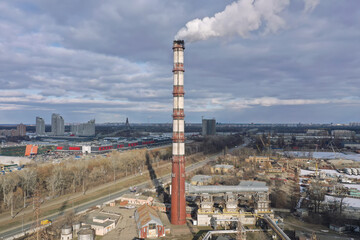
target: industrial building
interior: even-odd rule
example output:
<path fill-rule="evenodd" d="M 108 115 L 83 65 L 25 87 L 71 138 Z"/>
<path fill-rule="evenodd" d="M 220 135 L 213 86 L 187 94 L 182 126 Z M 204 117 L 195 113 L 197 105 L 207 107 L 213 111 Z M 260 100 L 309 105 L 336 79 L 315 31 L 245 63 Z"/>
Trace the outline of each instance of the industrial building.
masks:
<path fill-rule="evenodd" d="M 249 181 L 241 181 L 239 185 L 232 186 L 224 185 L 217 185 L 199 186 L 187 185 L 187 188 L 189 195 L 201 196 L 200 197 L 199 209 L 197 211 L 197 224 L 200 226 L 210 226 L 215 224 L 225 226 L 229 225 L 234 220 L 239 220 L 244 225 L 255 225 L 258 219 L 266 214 L 274 219 L 274 215 L 270 208 L 269 190 L 265 182 Z"/>
<path fill-rule="evenodd" d="M 216 120 L 214 119 L 202 119 L 202 134 L 203 136 L 212 135 L 216 135 Z"/>
<path fill-rule="evenodd" d="M 65 131 L 64 125 L 64 121 L 63 117 L 58 114 L 54 114 L 56 113 L 52 114 L 51 131 L 52 135 L 55 136 L 63 136 Z"/>
<path fill-rule="evenodd" d="M 185 48 L 183 40 L 177 40 L 173 42 L 173 52 L 174 56 L 173 71 L 173 136 L 172 156 L 173 154 L 172 163 L 172 172 L 171 208 L 171 223 L 175 225 L 184 225 L 186 222 L 186 211 L 185 188 L 185 149 L 184 110 L 184 50 Z"/>
<path fill-rule="evenodd" d="M 86 123 L 76 124 L 72 124 L 70 128 L 70 132 L 75 135 L 78 136 L 94 136 L 95 134 L 95 119 L 92 119 Z"/>
<path fill-rule="evenodd" d="M 336 138 L 348 139 L 353 138 L 355 137 L 356 133 L 355 131 L 345 130 L 332 130 L 331 133 L 332 136 Z"/>
<path fill-rule="evenodd" d="M 141 238 L 155 238 L 164 237 L 165 235 L 165 227 L 162 222 L 158 214 L 155 209 L 154 210 L 151 206 L 145 205 L 144 205 L 140 207 L 135 211 L 135 219 L 137 227 L 138 237 Z"/>
<path fill-rule="evenodd" d="M 45 135 L 45 123 L 44 119 L 40 117 L 36 117 L 36 134 L 41 136 L 44 135 Z"/>
<path fill-rule="evenodd" d="M 306 135 L 311 136 L 328 136 L 329 134 L 327 130 L 321 129 L 308 129 L 306 133 Z"/>

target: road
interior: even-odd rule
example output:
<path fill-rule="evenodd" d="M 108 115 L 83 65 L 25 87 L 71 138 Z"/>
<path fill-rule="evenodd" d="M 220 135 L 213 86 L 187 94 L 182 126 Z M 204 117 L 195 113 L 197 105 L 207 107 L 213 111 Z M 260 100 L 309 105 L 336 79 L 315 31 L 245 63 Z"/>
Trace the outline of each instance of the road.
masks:
<path fill-rule="evenodd" d="M 123 189 L 119 191 L 100 198 L 86 203 L 82 205 L 67 209 L 67 211 L 73 209 L 75 213 L 79 213 L 85 211 L 90 208 L 94 206 L 100 205 L 111 200 L 116 199 L 120 197 L 124 194 L 130 192 L 129 189 Z M 13 236 L 20 234 L 29 230 L 34 227 L 34 222 L 28 224 L 24 224 L 24 226 L 17 227 L 13 229 L 0 233 L 0 239 L 12 239 Z M 204 161 L 198 162 L 186 167 L 186 172 L 190 172 L 197 169 L 201 168 L 221 154 L 221 153 L 206 158 Z M 58 213 L 42 218 L 44 219 L 48 219 L 54 222 L 56 219 L 64 214 L 64 212 L 60 212 L 62 213 Z M 170 174 L 166 174 L 165 176 L 158 178 L 159 181 L 164 182 L 170 181 Z M 136 186 L 138 189 L 145 188 L 149 181 L 147 181 L 137 185 Z"/>

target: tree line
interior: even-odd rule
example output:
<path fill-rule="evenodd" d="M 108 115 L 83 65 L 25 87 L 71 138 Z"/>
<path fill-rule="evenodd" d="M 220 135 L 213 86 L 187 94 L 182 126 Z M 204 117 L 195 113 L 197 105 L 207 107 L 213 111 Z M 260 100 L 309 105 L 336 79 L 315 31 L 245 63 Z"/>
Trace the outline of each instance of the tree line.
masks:
<path fill-rule="evenodd" d="M 0 212 L 2 212 L 10 210 L 11 216 L 15 217 L 15 210 L 31 204 L 36 192 L 39 192 L 43 200 L 55 198 L 66 194 L 80 192 L 85 194 L 88 189 L 95 186 L 116 180 L 120 178 L 139 173 L 145 170 L 145 163 L 147 158 L 150 163 L 159 165 L 165 162 L 170 162 L 171 156 L 171 147 L 164 149 L 157 149 L 149 151 L 145 149 L 139 149 L 123 152 L 118 152 L 114 151 L 106 156 L 98 156 L 92 159 L 84 160 L 67 160 L 57 164 L 49 163 L 34 166 L 30 166 L 22 170 L 10 173 L 0 176 Z"/>

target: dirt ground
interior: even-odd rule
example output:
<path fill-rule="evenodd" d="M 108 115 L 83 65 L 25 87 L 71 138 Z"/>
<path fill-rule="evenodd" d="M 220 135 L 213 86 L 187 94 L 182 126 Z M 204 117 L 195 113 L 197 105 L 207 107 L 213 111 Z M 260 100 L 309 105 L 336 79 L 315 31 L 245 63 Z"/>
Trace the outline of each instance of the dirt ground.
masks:
<path fill-rule="evenodd" d="M 333 160 L 328 160 L 326 161 L 334 165 L 336 168 L 341 169 L 348 167 L 353 167 L 357 168 L 360 167 L 360 163 L 352 160 L 340 159 L 337 159 Z"/>
<path fill-rule="evenodd" d="M 118 239 L 129 240 L 133 239 L 137 236 L 135 218 L 134 220 L 134 215 L 135 209 L 126 209 L 120 208 L 117 206 L 115 207 L 105 207 L 104 210 L 114 212 L 120 214 L 120 218 L 118 224 L 117 224 L 115 229 L 111 231 L 102 238 L 102 240 L 109 240 Z"/>
<path fill-rule="evenodd" d="M 360 235 L 356 234 L 339 234 L 335 232 L 330 230 L 328 227 L 321 225 L 317 225 L 304 222 L 292 216 L 289 216 L 285 218 L 284 223 L 285 229 L 291 230 L 295 230 L 298 234 L 304 235 L 310 237 L 312 234 L 314 232 L 319 240 L 349 240 L 360 239 Z"/>

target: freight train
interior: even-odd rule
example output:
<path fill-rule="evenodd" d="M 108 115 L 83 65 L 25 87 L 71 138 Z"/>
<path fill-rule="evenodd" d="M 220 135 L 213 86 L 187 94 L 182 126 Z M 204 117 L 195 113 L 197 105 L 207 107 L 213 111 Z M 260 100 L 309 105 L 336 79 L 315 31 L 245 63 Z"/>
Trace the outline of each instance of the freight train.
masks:
<path fill-rule="evenodd" d="M 57 146 L 55 150 L 56 151 L 63 152 L 61 151 L 70 152 L 74 152 L 93 153 L 97 153 L 108 152 L 114 150 L 124 150 L 136 148 L 146 147 L 160 145 L 167 144 L 172 142 L 172 139 L 169 137 L 159 137 L 157 138 L 144 138 L 140 140 L 129 141 L 123 142 L 118 142 L 113 144 L 105 145 L 98 145 L 94 146 L 86 145 L 78 145 L 74 146 L 64 145 Z"/>

